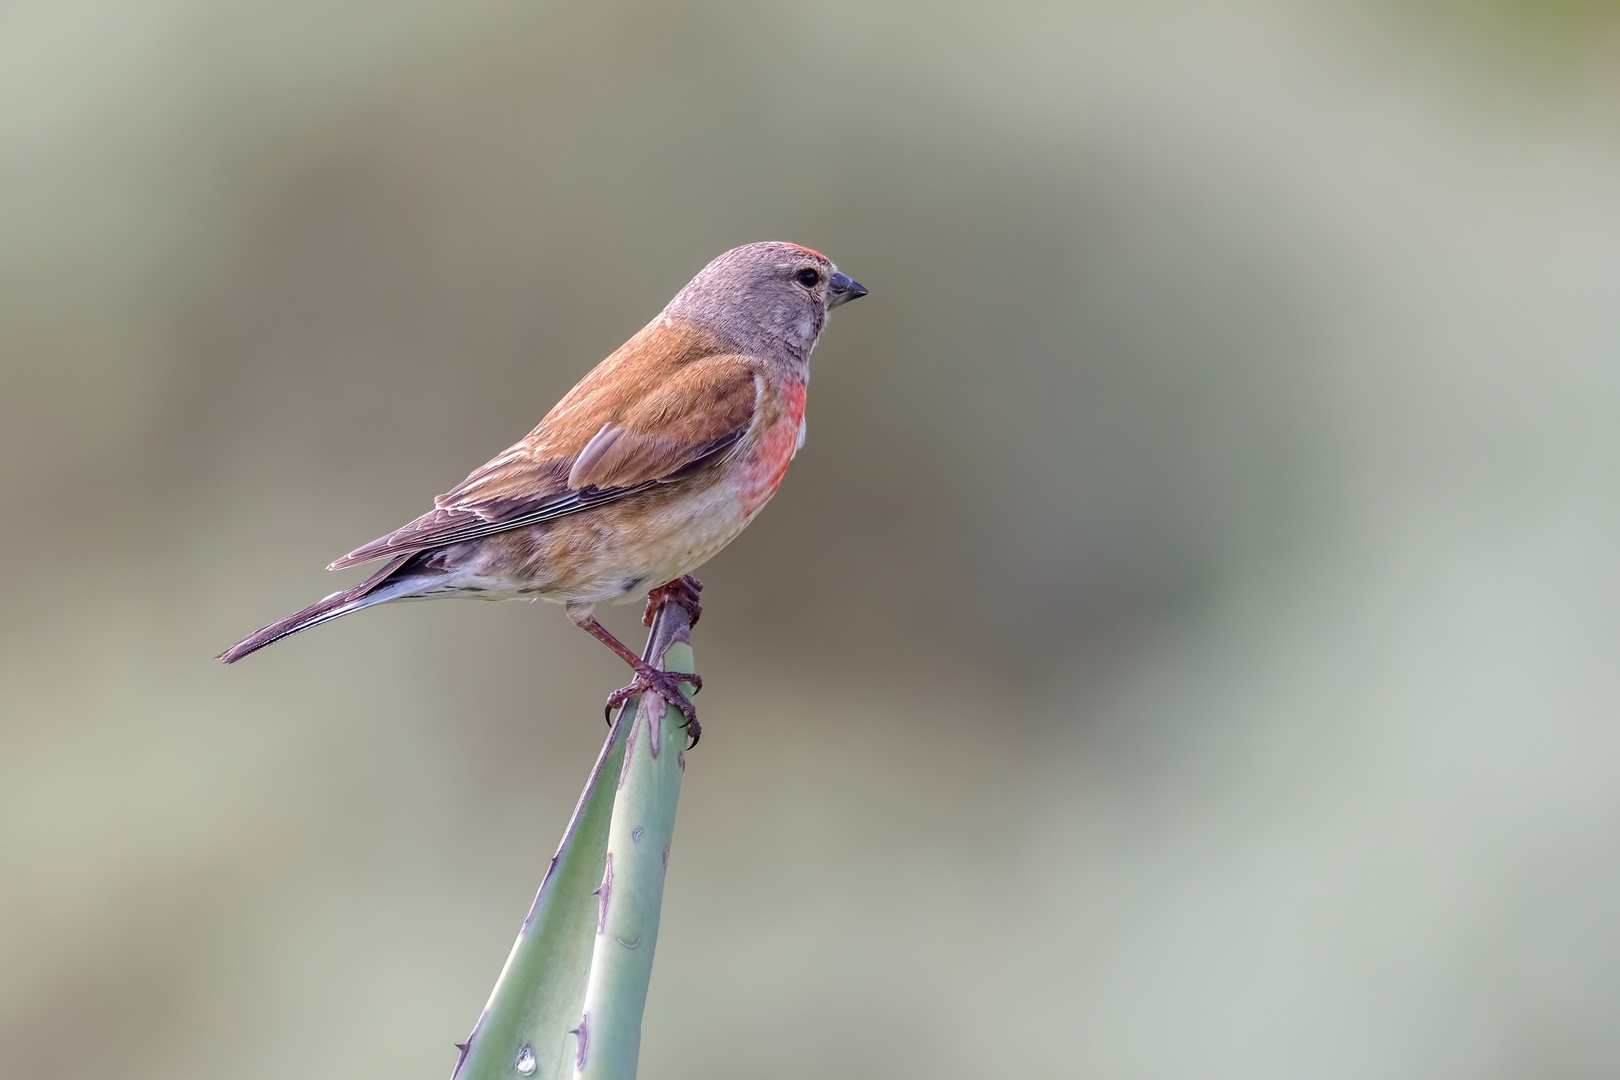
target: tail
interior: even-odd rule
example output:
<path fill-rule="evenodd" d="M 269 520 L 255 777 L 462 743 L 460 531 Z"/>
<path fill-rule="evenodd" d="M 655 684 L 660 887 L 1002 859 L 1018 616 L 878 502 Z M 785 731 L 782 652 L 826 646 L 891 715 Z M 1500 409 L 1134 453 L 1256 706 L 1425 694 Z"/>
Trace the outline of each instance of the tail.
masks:
<path fill-rule="evenodd" d="M 417 577 L 395 578 L 396 573 L 413 557 L 411 552 L 392 560 L 370 578 L 348 589 L 334 593 L 311 605 L 256 632 L 220 654 L 218 658 L 229 664 L 288 636 L 355 611 L 394 599 L 413 591 L 421 582 Z"/>

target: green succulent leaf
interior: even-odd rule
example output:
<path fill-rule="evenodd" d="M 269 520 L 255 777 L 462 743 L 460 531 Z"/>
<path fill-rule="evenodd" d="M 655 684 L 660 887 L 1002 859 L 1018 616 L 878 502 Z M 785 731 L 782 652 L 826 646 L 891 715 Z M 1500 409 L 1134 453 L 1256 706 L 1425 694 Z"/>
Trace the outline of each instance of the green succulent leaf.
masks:
<path fill-rule="evenodd" d="M 597 1080 L 630 1080 L 636 1075 L 641 1025 L 657 937 L 665 872 L 679 795 L 687 740 L 682 713 L 651 694 L 627 701 L 616 718 L 490 998 L 461 1054 L 451 1080 L 503 1080 L 576 1076 Z M 684 640 L 688 624 L 667 605 L 660 611 L 649 638 L 647 660 L 663 650 L 662 665 L 669 671 L 692 671 L 692 652 Z"/>

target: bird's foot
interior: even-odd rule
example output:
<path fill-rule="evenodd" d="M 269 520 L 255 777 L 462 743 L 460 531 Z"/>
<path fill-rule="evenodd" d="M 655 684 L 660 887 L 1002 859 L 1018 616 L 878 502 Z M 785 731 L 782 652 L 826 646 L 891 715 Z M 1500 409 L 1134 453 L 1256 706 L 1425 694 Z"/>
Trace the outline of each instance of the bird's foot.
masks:
<path fill-rule="evenodd" d="M 636 667 L 636 677 L 630 684 L 613 692 L 606 700 L 605 717 L 611 722 L 612 711 L 640 693 L 653 693 L 678 709 L 686 720 L 685 727 L 693 746 L 697 746 L 702 729 L 691 701 L 680 689 L 680 682 L 691 683 L 694 694 L 702 689 L 702 678 L 695 673 L 667 672 L 639 662 Z"/>
<path fill-rule="evenodd" d="M 649 592 L 643 618 L 644 626 L 651 627 L 658 610 L 666 600 L 680 604 L 687 613 L 689 626 L 695 626 L 701 616 L 702 608 L 699 595 L 703 587 L 701 581 L 689 574 L 655 588 Z"/>

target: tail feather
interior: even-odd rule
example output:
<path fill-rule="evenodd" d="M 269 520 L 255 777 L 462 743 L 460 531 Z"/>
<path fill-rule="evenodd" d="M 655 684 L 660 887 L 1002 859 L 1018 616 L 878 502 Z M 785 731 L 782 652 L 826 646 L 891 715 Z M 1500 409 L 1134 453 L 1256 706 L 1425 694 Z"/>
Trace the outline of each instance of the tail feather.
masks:
<path fill-rule="evenodd" d="M 410 578 L 395 578 L 396 574 L 412 556 L 407 554 L 396 557 L 370 578 L 348 589 L 334 593 L 303 609 L 257 631 L 219 655 L 219 659 L 229 664 L 288 636 L 355 611 L 397 598 L 413 590 L 421 581 Z"/>

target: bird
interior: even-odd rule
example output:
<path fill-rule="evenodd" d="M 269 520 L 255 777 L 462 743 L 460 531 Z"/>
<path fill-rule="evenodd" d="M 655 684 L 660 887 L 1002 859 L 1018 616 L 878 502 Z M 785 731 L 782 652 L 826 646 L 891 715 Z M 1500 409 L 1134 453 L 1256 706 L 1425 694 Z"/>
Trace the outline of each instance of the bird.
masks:
<path fill-rule="evenodd" d="M 778 490 L 791 461 L 803 445 L 810 358 L 831 310 L 869 292 L 816 250 L 780 240 L 733 247 L 706 264 L 649 323 L 583 377 L 524 438 L 476 469 L 418 518 L 330 563 L 330 571 L 386 559 L 373 575 L 252 633 L 217 657 L 229 664 L 300 631 L 382 603 L 433 598 L 542 599 L 563 604 L 568 618 L 631 665 L 635 679 L 608 697 L 607 709 L 650 690 L 681 710 L 694 734 L 697 714 L 676 678 L 644 661 L 597 621 L 594 608 L 602 602 L 629 602 L 649 586 L 648 614 L 666 597 L 684 603 L 695 619 L 698 583 L 689 575 L 737 537 Z M 680 678 L 700 690 L 700 678 L 681 673 Z"/>

